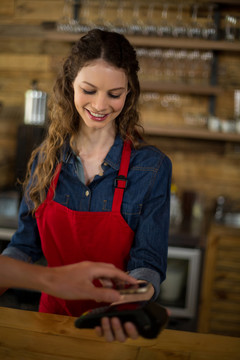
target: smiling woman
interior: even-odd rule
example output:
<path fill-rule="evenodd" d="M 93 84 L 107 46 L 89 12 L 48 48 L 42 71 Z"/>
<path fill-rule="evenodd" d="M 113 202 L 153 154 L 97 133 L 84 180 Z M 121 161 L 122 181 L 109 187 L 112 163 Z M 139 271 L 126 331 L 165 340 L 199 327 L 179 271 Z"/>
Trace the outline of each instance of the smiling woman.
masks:
<path fill-rule="evenodd" d="M 73 83 L 74 93 L 74 103 L 83 123 L 80 125 L 91 128 L 108 126 L 115 128 L 114 121 L 116 117 L 120 114 L 124 106 L 128 89 L 128 80 L 125 71 L 114 66 L 102 59 L 98 59 L 93 61 L 88 65 L 82 68 L 77 75 Z"/>
<path fill-rule="evenodd" d="M 158 296 L 161 284 L 166 275 L 171 173 L 171 163 L 168 157 L 155 147 L 147 145 L 138 133 L 139 123 L 138 103 L 140 91 L 138 76 L 139 68 L 135 50 L 124 36 L 116 33 L 95 29 L 83 36 L 73 47 L 70 54 L 65 61 L 55 84 L 53 96 L 51 100 L 51 118 L 47 136 L 39 148 L 34 151 L 30 160 L 25 185 L 25 194 L 20 207 L 19 221 L 20 225 L 4 255 L 34 262 L 40 258 L 43 253 L 50 268 L 86 261 L 110 263 L 125 271 L 138 280 L 145 280 L 150 284 L 145 294 L 126 295 L 121 301 L 155 300 Z M 101 306 L 97 301 L 78 301 L 64 300 L 42 292 L 39 311 L 74 316 L 79 316 L 87 310 Z M 109 341 L 115 340 L 124 341 L 128 336 L 134 339 L 139 335 L 133 323 L 127 323 L 122 326 L 117 317 L 111 320 L 103 319 L 101 327 L 96 329 L 97 333 L 104 336 Z M 103 286 L 107 283 L 101 280 L 96 285 Z"/>

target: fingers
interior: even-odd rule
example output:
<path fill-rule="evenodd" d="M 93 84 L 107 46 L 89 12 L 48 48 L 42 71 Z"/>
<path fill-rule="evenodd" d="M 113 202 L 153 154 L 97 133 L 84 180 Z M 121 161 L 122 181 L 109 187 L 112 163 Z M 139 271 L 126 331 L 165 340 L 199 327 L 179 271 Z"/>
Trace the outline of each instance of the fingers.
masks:
<path fill-rule="evenodd" d="M 112 318 L 111 320 L 108 318 L 103 318 L 101 322 L 102 327 L 102 331 L 105 339 L 107 342 L 111 342 L 115 340 L 120 342 L 124 342 L 126 340 L 126 336 L 122 327 L 121 324 L 120 320 L 117 318 Z"/>
<path fill-rule="evenodd" d="M 117 317 L 110 319 L 106 317 L 104 317 L 101 321 L 101 327 L 96 327 L 95 330 L 97 335 L 100 336 L 104 336 L 104 337 L 107 342 L 111 342 L 115 340 L 120 342 L 124 342 L 126 341 L 128 337 L 132 339 L 137 339 L 139 335 L 137 330 L 134 324 L 130 322 L 125 323 L 122 327 L 122 325 L 120 321 Z"/>
<path fill-rule="evenodd" d="M 121 296 L 119 292 L 115 290 L 111 289 L 103 288 L 99 288 L 95 287 L 92 291 L 91 297 L 96 301 L 98 302 L 102 302 L 113 303 L 119 301 L 121 298 Z"/>
<path fill-rule="evenodd" d="M 127 282 L 131 284 L 136 284 L 137 282 L 138 281 L 124 272 L 122 270 L 118 269 L 111 264 L 97 263 L 95 263 L 92 267 L 92 273 L 95 279 L 96 278 L 102 278 L 116 280 L 120 281 L 119 280 Z"/>
<path fill-rule="evenodd" d="M 99 337 L 103 336 L 103 334 L 101 326 L 97 326 L 96 328 L 95 326 L 95 331 L 97 336 Z"/>
<path fill-rule="evenodd" d="M 109 279 L 104 278 L 100 278 L 99 280 L 103 287 L 108 288 L 112 288 L 113 286 L 113 281 Z"/>
<path fill-rule="evenodd" d="M 114 338 L 111 326 L 110 320 L 107 318 L 102 318 L 101 325 L 102 325 L 102 329 L 104 337 L 107 342 L 111 342 L 114 341 Z"/>
<path fill-rule="evenodd" d="M 124 329 L 129 338 L 133 339 L 137 339 L 139 335 L 138 331 L 137 330 L 137 329 L 134 324 L 130 322 L 126 322 L 124 325 Z"/>
<path fill-rule="evenodd" d="M 112 342 L 114 339 L 113 334 L 112 332 L 109 318 L 105 317 L 101 319 L 101 326 L 99 326 L 95 327 L 95 331 L 96 333 L 99 337 L 104 336 L 105 340 L 109 342 Z"/>

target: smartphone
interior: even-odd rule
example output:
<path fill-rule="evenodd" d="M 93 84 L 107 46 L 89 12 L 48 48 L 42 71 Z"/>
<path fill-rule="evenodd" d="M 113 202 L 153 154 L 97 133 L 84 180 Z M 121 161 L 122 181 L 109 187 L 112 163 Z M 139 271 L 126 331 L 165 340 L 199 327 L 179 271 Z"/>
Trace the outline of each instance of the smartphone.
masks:
<path fill-rule="evenodd" d="M 116 287 L 116 291 L 117 289 L 120 293 L 121 294 L 143 294 L 147 292 L 150 289 L 151 285 L 149 282 L 145 281 L 139 281 L 138 283 L 133 285 L 131 284 L 121 284 Z"/>

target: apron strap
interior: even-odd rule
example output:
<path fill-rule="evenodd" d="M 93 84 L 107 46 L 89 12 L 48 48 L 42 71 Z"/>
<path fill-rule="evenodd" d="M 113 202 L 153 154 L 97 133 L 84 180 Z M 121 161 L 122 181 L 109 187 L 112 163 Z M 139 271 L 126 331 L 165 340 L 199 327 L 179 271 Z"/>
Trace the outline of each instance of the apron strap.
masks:
<path fill-rule="evenodd" d="M 58 181 L 59 176 L 62 166 L 62 162 L 56 166 L 56 167 L 53 178 L 50 185 L 47 195 L 46 199 L 47 201 L 51 201 L 53 199 L 55 191 Z"/>
<path fill-rule="evenodd" d="M 117 178 L 114 181 L 114 186 L 115 188 L 113 200 L 112 209 L 113 212 L 120 212 L 121 208 L 124 191 L 127 186 L 127 176 L 129 167 L 131 152 L 131 142 L 129 141 L 125 141 L 123 147 L 120 167 Z"/>

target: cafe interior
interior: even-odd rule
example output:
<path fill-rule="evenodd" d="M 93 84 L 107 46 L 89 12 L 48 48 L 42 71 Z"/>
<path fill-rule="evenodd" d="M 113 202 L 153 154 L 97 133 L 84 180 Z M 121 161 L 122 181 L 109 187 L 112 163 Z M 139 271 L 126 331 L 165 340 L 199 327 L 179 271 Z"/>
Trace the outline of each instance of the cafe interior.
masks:
<path fill-rule="evenodd" d="M 140 102 L 140 114 L 146 140 L 169 156 L 172 162 L 172 176 L 167 278 L 161 285 L 159 304 L 169 309 L 170 315 L 166 331 L 214 336 L 237 340 L 240 336 L 240 131 L 240 0 L 204 0 L 119 0 L 2 0 L 0 7 L 0 211 L 0 252 L 5 249 L 17 227 L 18 208 L 22 195 L 21 185 L 32 150 L 43 141 L 48 125 L 48 100 L 61 62 L 77 39 L 92 28 L 108 29 L 125 35 L 136 50 L 140 67 L 139 76 L 141 89 Z M 0 308 L 27 311 L 33 314 L 37 312 L 40 293 L 21 289 L 9 289 L 0 299 Z M 222 355 L 202 355 L 201 359 L 228 359 L 237 359 L 237 355 L 228 351 Z M 138 359 L 159 359 L 155 347 L 151 357 L 143 356 Z M 167 349 L 163 358 L 172 359 Z M 99 357 L 99 359 L 119 359 L 112 357 Z M 86 355 L 85 359 L 96 359 Z M 43 258 L 40 265 L 46 265 Z M 216 341 L 214 352 L 218 346 Z M 233 349 L 238 347 L 233 343 Z"/>

